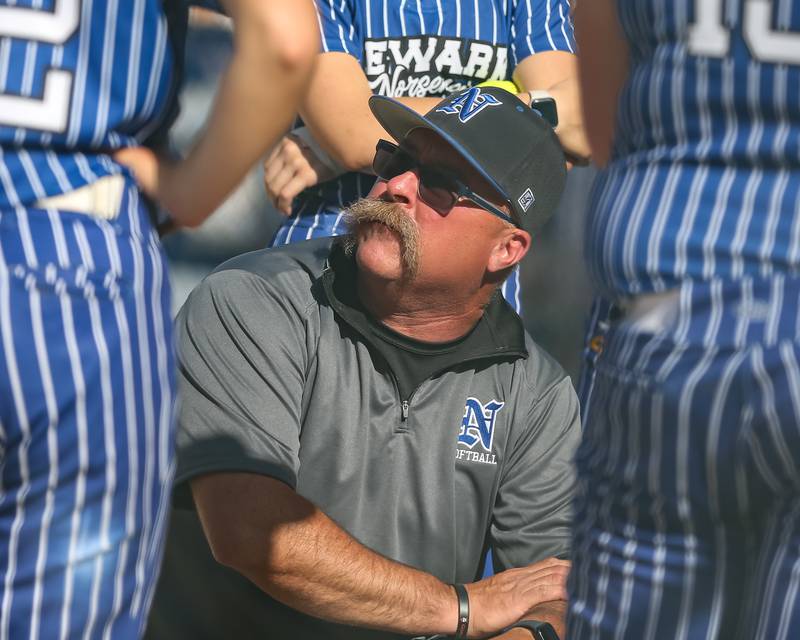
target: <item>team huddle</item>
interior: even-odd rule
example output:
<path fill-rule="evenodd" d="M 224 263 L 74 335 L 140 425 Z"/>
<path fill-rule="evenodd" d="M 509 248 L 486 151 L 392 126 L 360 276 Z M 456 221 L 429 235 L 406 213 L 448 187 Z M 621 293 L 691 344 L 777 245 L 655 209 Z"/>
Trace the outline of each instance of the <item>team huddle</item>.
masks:
<path fill-rule="evenodd" d="M 800 99 L 800 2 L 796 0 L 136 0 L 0 0 L 0 638 L 73 638 L 610 639 L 800 638 Z M 596 293 L 578 394 L 561 366 L 532 339 L 519 316 L 524 288 L 518 267 L 557 208 L 573 165 L 599 166 L 585 218 L 584 254 Z M 228 260 L 205 278 L 174 317 L 162 234 L 201 224 L 263 157 L 265 192 L 285 218 L 269 247 Z M 234 48 L 205 127 L 183 159 L 169 151 L 191 5 L 226 14 L 233 27 Z"/>

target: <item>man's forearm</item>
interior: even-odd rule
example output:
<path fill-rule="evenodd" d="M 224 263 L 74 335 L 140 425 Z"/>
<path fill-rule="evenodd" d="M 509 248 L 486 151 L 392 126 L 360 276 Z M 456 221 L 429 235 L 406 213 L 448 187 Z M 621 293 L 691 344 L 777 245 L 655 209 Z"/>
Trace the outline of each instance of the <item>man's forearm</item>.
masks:
<path fill-rule="evenodd" d="M 288 605 L 305 613 L 336 622 L 401 632 L 433 634 L 454 632 L 457 618 L 456 599 L 452 588 L 429 574 L 387 559 L 363 546 L 318 510 L 302 521 L 285 525 L 270 536 L 270 561 L 267 566 L 249 565 L 241 567 L 242 572 L 272 596 Z"/>
<path fill-rule="evenodd" d="M 314 505 L 285 484 L 270 477 L 245 473 L 218 473 L 193 479 L 191 486 L 197 510 L 212 551 L 218 562 L 234 568 L 275 598 L 302 612 L 335 622 L 408 634 L 451 634 L 455 631 L 458 615 L 455 591 L 434 576 L 388 559 L 362 545 Z M 482 637 L 495 633 L 523 617 L 537 605 L 566 598 L 565 583 L 569 563 L 552 557 L 525 567 L 511 569 L 486 579 L 466 585 L 470 603 L 469 637 Z"/>
<path fill-rule="evenodd" d="M 274 598 L 304 613 L 339 623 L 383 629 L 403 633 L 450 634 L 455 631 L 457 616 L 457 600 L 452 588 L 431 575 L 387 559 L 362 545 L 312 504 L 278 481 L 262 478 L 263 482 L 271 483 L 264 518 L 253 517 L 246 520 L 225 513 L 227 505 L 239 504 L 242 498 L 264 500 L 264 496 L 242 496 L 254 489 L 245 481 L 228 495 L 221 494 L 216 475 L 193 480 L 192 487 L 200 516 L 217 560 L 237 570 Z M 219 527 L 215 524 L 228 521 L 229 527 Z"/>

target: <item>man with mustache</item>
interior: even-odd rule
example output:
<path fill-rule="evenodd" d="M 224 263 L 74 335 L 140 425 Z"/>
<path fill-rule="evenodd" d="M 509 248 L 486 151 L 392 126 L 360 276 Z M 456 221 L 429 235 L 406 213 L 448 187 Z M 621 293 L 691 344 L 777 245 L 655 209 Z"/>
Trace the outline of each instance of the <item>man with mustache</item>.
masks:
<path fill-rule="evenodd" d="M 348 210 L 350 235 L 340 240 L 322 239 L 248 254 L 223 265 L 192 293 L 178 320 L 184 398 L 179 421 L 179 465 L 170 539 L 148 634 L 153 638 L 398 638 L 457 637 L 552 638 L 563 632 L 564 588 L 573 478 L 571 460 L 579 436 L 578 407 L 569 378 L 525 333 L 520 320 L 498 293 L 499 285 L 530 248 L 531 233 L 546 220 L 559 200 L 565 178 L 564 156 L 550 126 L 516 97 L 500 89 L 474 88 L 448 97 L 423 117 L 390 98 L 372 97 L 370 107 L 396 143 L 380 141 L 373 166 L 380 179 L 369 195 Z M 492 548 L 497 575 L 477 582 L 486 549 Z"/>

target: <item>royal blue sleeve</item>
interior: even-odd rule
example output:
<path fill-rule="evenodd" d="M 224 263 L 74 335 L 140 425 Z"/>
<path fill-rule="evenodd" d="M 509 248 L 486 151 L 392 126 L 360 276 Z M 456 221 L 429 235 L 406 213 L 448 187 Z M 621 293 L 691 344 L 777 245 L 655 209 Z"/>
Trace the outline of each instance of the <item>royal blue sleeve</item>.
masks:
<path fill-rule="evenodd" d="M 575 51 L 573 28 L 568 0 L 516 0 L 514 10 L 513 23 L 514 35 L 511 47 L 510 65 L 513 70 L 526 56 L 545 51 Z"/>
<path fill-rule="evenodd" d="M 362 57 L 363 47 L 363 35 L 357 17 L 357 9 L 355 0 L 316 0 L 317 9 L 323 52 L 343 52 L 352 55 L 360 61 Z"/>

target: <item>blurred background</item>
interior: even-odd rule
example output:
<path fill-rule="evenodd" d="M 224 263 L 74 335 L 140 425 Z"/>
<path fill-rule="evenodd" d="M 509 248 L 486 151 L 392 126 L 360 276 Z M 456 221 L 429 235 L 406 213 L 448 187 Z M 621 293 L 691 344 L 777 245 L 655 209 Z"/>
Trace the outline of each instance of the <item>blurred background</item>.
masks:
<path fill-rule="evenodd" d="M 573 169 L 570 173 L 565 193 L 558 211 L 536 239 L 522 266 L 523 298 L 523 320 L 534 339 L 557 359 L 577 383 L 584 330 L 590 303 L 590 291 L 581 255 L 583 220 L 594 169 L 586 167 Z M 175 314 L 193 287 L 218 264 L 233 256 L 267 246 L 281 219 L 268 200 L 262 182 L 263 168 L 259 165 L 253 169 L 237 190 L 199 229 L 180 231 L 165 238 L 164 244 L 170 259 Z M 220 74 L 226 65 L 232 49 L 231 31 L 226 19 L 204 10 L 193 10 L 187 44 L 185 78 L 181 98 L 181 115 L 171 130 L 172 143 L 177 150 L 185 152 L 203 126 L 211 106 Z"/>

